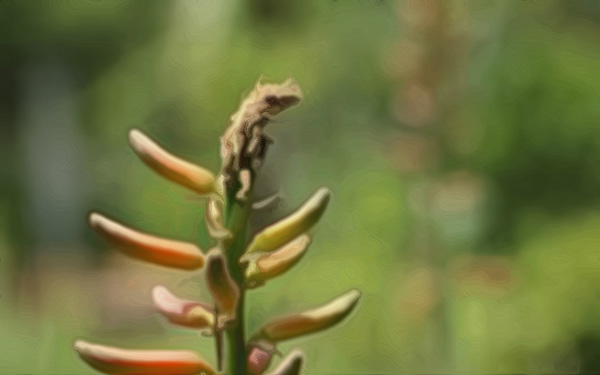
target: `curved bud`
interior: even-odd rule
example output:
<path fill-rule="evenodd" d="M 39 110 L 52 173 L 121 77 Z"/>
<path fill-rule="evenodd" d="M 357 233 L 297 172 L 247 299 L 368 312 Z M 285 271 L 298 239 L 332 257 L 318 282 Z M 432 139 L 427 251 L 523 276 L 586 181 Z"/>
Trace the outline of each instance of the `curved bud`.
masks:
<path fill-rule="evenodd" d="M 264 254 L 254 260 L 251 260 L 245 272 L 246 280 L 251 283 L 254 282 L 261 283 L 285 272 L 297 263 L 302 258 L 311 242 L 311 237 L 305 234 L 298 237 L 274 252 Z"/>
<path fill-rule="evenodd" d="M 331 197 L 331 192 L 326 188 L 321 188 L 299 208 L 295 212 L 273 224 L 270 225 L 254 236 L 253 240 L 248 246 L 246 250 L 247 254 L 254 252 L 269 252 L 275 250 L 309 229 L 316 224 L 324 212 Z"/>
<path fill-rule="evenodd" d="M 361 292 L 355 289 L 348 292 L 321 307 L 309 311 L 283 316 L 265 325 L 254 337 L 259 339 L 262 338 L 274 342 L 290 339 L 300 336 L 317 332 L 332 327 L 349 315 L 361 297 Z"/>
<path fill-rule="evenodd" d="M 212 328 L 215 322 L 213 313 L 210 307 L 199 302 L 181 299 L 172 294 L 165 286 L 156 286 L 152 292 L 153 301 L 155 306 L 161 314 L 168 318 L 170 322 L 180 325 L 192 328 Z"/>
<path fill-rule="evenodd" d="M 259 375 L 264 373 L 270 364 L 272 359 L 273 354 L 278 353 L 273 344 L 266 342 L 261 341 L 249 344 L 247 351 L 248 355 L 247 360 L 247 367 L 250 374 L 255 375 Z"/>
<path fill-rule="evenodd" d="M 305 359 L 303 353 L 298 349 L 294 349 L 283 359 L 273 371 L 272 371 L 267 375 L 299 375 L 300 373 Z"/>
<path fill-rule="evenodd" d="M 218 240 L 226 240 L 232 238 L 231 232 L 224 226 L 223 221 L 223 202 L 219 199 L 211 199 L 213 198 L 207 200 L 207 204 L 205 214 L 205 219 L 208 232 L 211 237 Z"/>
<path fill-rule="evenodd" d="M 74 344 L 74 348 L 82 359 L 95 369 L 107 374 L 130 375 L 146 374 L 150 375 L 165 375 L 169 374 L 180 375 L 189 375 L 203 372 L 208 375 L 212 375 L 216 373 L 198 354 L 192 351 L 180 350 L 131 350 L 105 346 L 94 344 L 79 340 Z"/>
<path fill-rule="evenodd" d="M 168 152 L 161 147 L 149 137 L 139 130 L 133 128 L 129 133 L 129 144 L 142 161 L 159 174 L 168 179 L 192 190 L 201 195 L 206 195 L 215 192 L 215 178 L 212 172 L 206 169 L 191 163 L 173 155 Z"/>
<path fill-rule="evenodd" d="M 224 314 L 230 319 L 235 318 L 235 312 L 237 301 L 239 297 L 239 289 L 237 285 L 230 275 L 227 269 L 225 259 L 222 254 L 217 251 L 212 251 L 207 258 L 206 275 L 206 279 L 210 292 L 219 308 L 219 312 Z"/>
<path fill-rule="evenodd" d="M 189 270 L 200 269 L 205 263 L 204 256 L 198 247 L 190 243 L 158 237 L 131 229 L 98 213 L 90 213 L 88 220 L 90 227 L 107 241 L 115 246 L 124 253 L 132 257 L 160 265 Z"/>

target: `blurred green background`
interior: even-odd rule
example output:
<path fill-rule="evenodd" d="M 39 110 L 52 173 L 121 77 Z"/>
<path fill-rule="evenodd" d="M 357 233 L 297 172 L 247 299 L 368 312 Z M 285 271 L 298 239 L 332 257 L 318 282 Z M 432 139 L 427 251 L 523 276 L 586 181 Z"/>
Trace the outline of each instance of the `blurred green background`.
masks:
<path fill-rule="evenodd" d="M 212 361 L 214 343 L 192 331 L 168 326 L 150 307 L 150 288 L 161 282 L 185 297 L 208 297 L 198 275 L 160 269 L 118 255 L 84 226 L 87 212 L 94 209 L 155 234 L 196 241 L 208 248 L 202 201 L 145 168 L 126 145 L 127 129 L 139 127 L 176 154 L 217 171 L 219 138 L 242 98 L 259 80 L 275 83 L 294 76 L 306 94 L 302 105 L 282 115 L 268 130 L 276 142 L 270 149 L 257 195 L 279 191 L 283 199 L 271 218 L 287 214 L 320 186 L 329 186 L 335 195 L 306 258 L 287 274 L 248 295 L 249 330 L 271 316 L 315 306 L 355 286 L 364 291 L 360 309 L 342 325 L 330 331 L 282 345 L 282 351 L 297 346 L 306 351 L 308 374 L 427 373 L 600 373 L 600 125 L 600 1 L 304 1 L 249 0 L 245 1 L 132 1 L 0 1 L 0 369 L 0 373 L 87 374 L 92 372 L 70 348 L 77 337 L 124 347 L 163 348 L 195 348 Z M 255 219 L 256 229 L 269 219 L 264 215 Z"/>

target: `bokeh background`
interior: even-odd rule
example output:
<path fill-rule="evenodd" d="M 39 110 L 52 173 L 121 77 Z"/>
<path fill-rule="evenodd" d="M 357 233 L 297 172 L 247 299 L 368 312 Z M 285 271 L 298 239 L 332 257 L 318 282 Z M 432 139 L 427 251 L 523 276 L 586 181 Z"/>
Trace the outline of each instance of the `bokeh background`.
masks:
<path fill-rule="evenodd" d="M 201 275 L 165 270 L 120 256 L 86 228 L 85 217 L 92 208 L 147 231 L 208 245 L 202 200 L 164 180 L 142 165 L 126 144 L 127 129 L 138 126 L 174 153 L 217 170 L 219 137 L 239 103 L 261 76 L 264 82 L 278 82 L 293 76 L 305 91 L 305 101 L 268 128 L 274 140 L 257 194 L 282 193 L 278 208 L 255 218 L 255 228 L 294 209 L 319 186 L 329 186 L 335 195 L 307 256 L 288 274 L 249 294 L 249 330 L 271 316 L 315 306 L 355 286 L 364 291 L 360 309 L 337 329 L 283 345 L 282 351 L 296 346 L 306 350 L 308 374 L 437 373 L 600 373 L 600 1 L 291 1 L 257 0 L 232 2 L 202 1 L 0 1 L 0 373 L 87 374 L 93 371 L 78 360 L 70 345 L 78 338 L 127 347 L 160 348 L 195 348 L 212 361 L 213 342 L 188 330 L 170 327 L 150 306 L 150 288 L 161 282 L 186 297 L 207 297 Z"/>

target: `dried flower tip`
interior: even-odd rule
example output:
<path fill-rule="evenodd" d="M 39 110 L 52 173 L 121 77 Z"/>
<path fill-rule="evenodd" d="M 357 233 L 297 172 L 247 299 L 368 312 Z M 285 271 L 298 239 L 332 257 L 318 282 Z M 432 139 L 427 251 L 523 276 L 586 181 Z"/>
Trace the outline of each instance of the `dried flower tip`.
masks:
<path fill-rule="evenodd" d="M 214 324 L 214 315 L 211 308 L 199 302 L 181 299 L 172 294 L 168 289 L 163 286 L 156 286 L 152 292 L 153 301 L 156 308 L 172 323 L 192 328 L 212 328 Z"/>
<path fill-rule="evenodd" d="M 252 177 L 250 170 L 246 169 L 242 169 L 239 173 L 238 179 L 241 186 L 236 195 L 236 199 L 243 202 L 247 200 L 247 196 L 251 189 Z"/>
<path fill-rule="evenodd" d="M 252 179 L 248 183 L 243 175 L 240 179 L 240 172 L 246 168 L 256 172 L 262 163 L 265 156 L 267 147 L 271 139 L 264 133 L 263 129 L 273 116 L 298 103 L 302 97 L 300 89 L 291 79 L 280 85 L 276 84 L 259 85 L 243 100 L 238 110 L 231 118 L 231 123 L 221 139 L 221 155 L 223 166 L 221 173 L 224 189 L 227 194 L 237 195 L 239 188 L 250 190 Z"/>
<path fill-rule="evenodd" d="M 246 250 L 247 254 L 254 252 L 270 252 L 280 247 L 293 239 L 299 235 L 309 230 L 312 226 L 316 224 L 324 212 L 331 197 L 331 192 L 326 188 L 321 188 L 299 208 L 290 215 L 267 227 L 254 236 L 253 240 L 248 246 Z"/>
<path fill-rule="evenodd" d="M 299 375 L 301 371 L 305 358 L 303 353 L 298 349 L 294 349 L 281 361 L 275 369 L 267 375 Z"/>
<path fill-rule="evenodd" d="M 214 250 L 207 256 L 206 278 L 209 289 L 216 303 L 219 308 L 219 312 L 225 315 L 230 319 L 235 319 L 235 310 L 239 294 L 239 289 L 237 285 L 230 275 L 227 269 L 225 259 L 220 252 Z"/>
<path fill-rule="evenodd" d="M 156 375 L 189 375 L 201 373 L 209 375 L 215 374 L 215 372 L 196 352 L 181 350 L 130 350 L 111 347 L 94 344 L 79 340 L 74 344 L 74 348 L 83 360 L 98 371 L 108 374 L 129 375 L 137 375 L 141 374 Z"/>
<path fill-rule="evenodd" d="M 159 174 L 168 179 L 192 190 L 201 195 L 207 195 L 215 192 L 215 178 L 212 172 L 206 169 L 184 160 L 171 154 L 162 148 L 149 137 L 142 132 L 136 129 L 132 129 L 129 133 L 129 144 L 142 161 Z"/>
<path fill-rule="evenodd" d="M 220 240 L 227 240 L 233 237 L 230 231 L 224 226 L 223 221 L 223 213 L 224 209 L 222 200 L 219 198 L 211 198 L 207 200 L 207 204 L 205 214 L 205 219 L 208 231 L 210 236 L 215 239 Z"/>
<path fill-rule="evenodd" d="M 258 339 L 262 338 L 274 342 L 285 340 L 317 332 L 332 327 L 349 315 L 359 300 L 361 295 L 360 291 L 356 290 L 352 290 L 338 297 L 324 306 L 305 312 L 287 315 L 279 318 L 265 325 L 254 338 Z"/>
<path fill-rule="evenodd" d="M 264 254 L 253 260 L 251 260 L 245 272 L 246 280 L 250 282 L 256 282 L 260 283 L 277 276 L 285 272 L 297 263 L 302 258 L 311 242 L 311 236 L 304 234 L 291 241 L 274 252 Z"/>
<path fill-rule="evenodd" d="M 109 242 L 115 246 L 124 253 L 132 257 L 160 265 L 189 270 L 200 269 L 205 263 L 204 256 L 198 247 L 190 243 L 158 237 L 131 229 L 98 213 L 91 213 L 88 220 L 90 227 Z"/>

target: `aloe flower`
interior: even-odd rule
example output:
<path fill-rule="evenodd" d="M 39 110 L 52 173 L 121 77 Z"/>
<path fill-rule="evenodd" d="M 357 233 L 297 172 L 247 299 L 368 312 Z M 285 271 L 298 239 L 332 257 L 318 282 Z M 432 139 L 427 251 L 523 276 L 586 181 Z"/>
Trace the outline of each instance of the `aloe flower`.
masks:
<path fill-rule="evenodd" d="M 318 223 L 331 198 L 331 191 L 321 187 L 295 211 L 252 235 L 249 239 L 245 238 L 246 227 L 252 210 L 265 204 L 252 201 L 252 192 L 268 147 L 272 140 L 264 132 L 264 128 L 274 116 L 300 102 L 303 97 L 299 88 L 291 79 L 279 84 L 257 85 L 255 89 L 241 104 L 221 140 L 222 170 L 216 175 L 207 169 L 171 154 L 139 129 L 129 131 L 129 145 L 142 161 L 161 176 L 206 198 L 205 220 L 208 232 L 214 242 L 208 251 L 197 245 L 183 240 L 162 238 L 127 226 L 96 212 L 90 214 L 88 220 L 90 227 L 118 250 L 133 258 L 182 271 L 202 272 L 212 301 L 206 302 L 184 299 L 159 284 L 152 290 L 152 301 L 157 311 L 170 323 L 199 331 L 215 340 L 217 357 L 212 366 L 196 352 L 184 350 L 135 350 L 96 344 L 81 340 L 75 342 L 74 349 L 84 361 L 97 370 L 107 374 L 159 374 L 184 375 L 221 373 L 224 356 L 226 363 L 225 373 L 233 375 L 299 375 L 304 362 L 304 355 L 297 349 L 293 349 L 268 373 L 268 369 L 276 355 L 280 354 L 277 348 L 279 342 L 322 331 L 339 323 L 353 311 L 361 296 L 359 290 L 352 290 L 317 308 L 274 318 L 261 327 L 247 340 L 245 329 L 244 304 L 247 290 L 261 286 L 288 271 L 304 257 L 313 239 L 308 232 Z M 224 355 L 224 340 L 228 348 Z"/>

